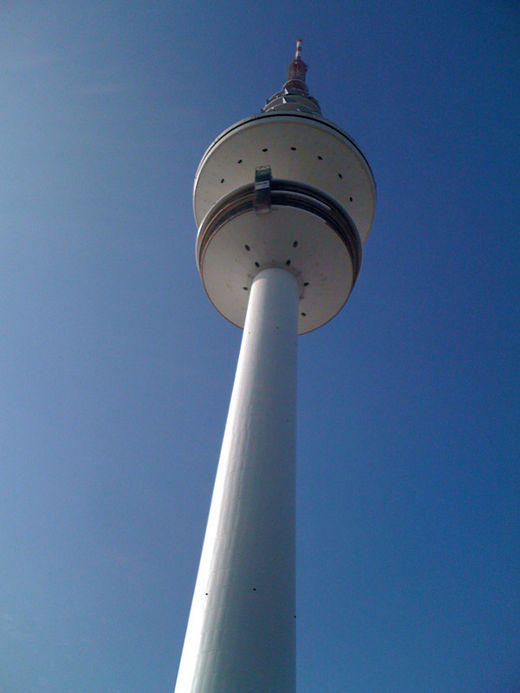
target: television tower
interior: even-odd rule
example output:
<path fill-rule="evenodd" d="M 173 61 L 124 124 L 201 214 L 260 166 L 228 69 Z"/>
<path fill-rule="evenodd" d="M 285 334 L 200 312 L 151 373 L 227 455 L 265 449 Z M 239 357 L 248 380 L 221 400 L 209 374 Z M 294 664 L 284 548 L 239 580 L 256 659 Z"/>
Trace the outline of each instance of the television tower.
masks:
<path fill-rule="evenodd" d="M 295 693 L 295 439 L 297 336 L 324 325 L 339 312 L 351 292 L 360 268 L 362 245 L 370 232 L 375 208 L 375 183 L 367 160 L 350 136 L 322 116 L 318 102 L 308 92 L 300 39 L 283 88 L 269 99 L 260 114 L 244 119 L 224 131 L 209 147 L 198 166 L 194 187 L 194 213 L 198 228 L 196 254 L 198 267 L 208 299 L 223 316 L 244 330 L 195 589 L 174 693 Z"/>

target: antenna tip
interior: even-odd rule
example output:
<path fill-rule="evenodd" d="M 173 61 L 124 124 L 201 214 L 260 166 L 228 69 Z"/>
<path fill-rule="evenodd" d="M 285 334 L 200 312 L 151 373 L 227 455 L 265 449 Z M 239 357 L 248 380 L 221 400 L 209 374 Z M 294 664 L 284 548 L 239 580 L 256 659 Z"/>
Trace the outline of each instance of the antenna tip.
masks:
<path fill-rule="evenodd" d="M 296 50 L 295 59 L 297 60 L 301 59 L 302 41 L 302 40 L 300 37 L 296 42 Z"/>

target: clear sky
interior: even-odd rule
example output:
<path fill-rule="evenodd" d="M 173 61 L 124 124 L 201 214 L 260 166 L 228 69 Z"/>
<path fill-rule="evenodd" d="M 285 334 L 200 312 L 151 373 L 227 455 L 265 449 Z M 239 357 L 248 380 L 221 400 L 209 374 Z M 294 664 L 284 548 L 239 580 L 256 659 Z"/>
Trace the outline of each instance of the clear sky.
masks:
<path fill-rule="evenodd" d="M 58 2 L 2 0 L 0 18 L 0 693 L 165 693 L 173 689 L 191 599 L 241 333 L 217 314 L 204 295 L 195 266 L 191 196 L 194 171 L 206 147 L 227 125 L 256 112 L 284 80 L 296 37 L 303 36 L 309 86 L 326 116 L 352 135 L 371 163 L 378 186 L 378 205 L 359 280 L 347 306 L 333 322 L 299 340 L 297 611 L 298 693 L 516 693 L 520 690 L 519 367 L 519 234 L 520 8 L 511 0 L 227 2 L 104 0 Z"/>

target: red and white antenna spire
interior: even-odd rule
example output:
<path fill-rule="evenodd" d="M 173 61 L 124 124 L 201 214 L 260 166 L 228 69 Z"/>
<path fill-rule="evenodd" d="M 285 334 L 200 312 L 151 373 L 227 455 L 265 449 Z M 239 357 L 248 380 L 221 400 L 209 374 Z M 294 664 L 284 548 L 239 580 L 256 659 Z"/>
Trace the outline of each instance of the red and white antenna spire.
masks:
<path fill-rule="evenodd" d="M 307 66 L 301 57 L 303 42 L 299 37 L 296 42 L 296 50 L 293 59 L 289 62 L 287 78 L 280 91 L 267 100 L 262 112 L 269 112 L 275 110 L 292 111 L 300 111 L 317 115 L 321 115 L 321 111 L 317 100 L 309 94 L 309 90 L 306 83 Z"/>
<path fill-rule="evenodd" d="M 296 43 L 296 49 L 295 58 L 291 61 L 289 65 L 287 81 L 284 85 L 284 89 L 290 91 L 299 91 L 308 94 L 308 88 L 305 81 L 305 76 L 307 71 L 307 67 L 301 57 L 302 43 L 302 39 L 298 39 Z"/>

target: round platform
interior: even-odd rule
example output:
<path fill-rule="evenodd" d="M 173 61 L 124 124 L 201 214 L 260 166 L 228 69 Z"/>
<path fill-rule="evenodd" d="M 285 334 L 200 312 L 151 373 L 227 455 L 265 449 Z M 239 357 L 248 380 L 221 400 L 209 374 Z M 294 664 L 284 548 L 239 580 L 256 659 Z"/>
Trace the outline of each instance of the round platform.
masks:
<path fill-rule="evenodd" d="M 274 112 L 256 116 L 243 120 L 227 129 L 213 142 L 204 155 L 197 170 L 194 187 L 194 213 L 198 227 L 212 206 L 224 196 L 246 184 L 254 181 L 256 167 L 269 165 L 274 179 L 292 180 L 306 184 L 325 192 L 344 208 L 355 223 L 363 244 L 368 236 L 373 222 L 375 206 L 375 183 L 369 166 L 361 151 L 349 137 L 329 121 L 310 115 Z"/>
<path fill-rule="evenodd" d="M 230 194 L 212 208 L 201 225 L 197 239 L 197 260 L 206 293 L 217 310 L 230 321 L 240 327 L 244 325 L 251 284 L 256 274 L 269 267 L 279 267 L 294 274 L 298 278 L 300 295 L 298 325 L 299 335 L 318 328 L 337 314 L 347 299 L 359 272 L 361 260 L 361 243 L 355 226 L 345 211 L 326 195 L 310 187 L 288 181 L 271 181 L 271 204 L 268 211 L 255 209 L 255 190 L 252 184 Z"/>
<path fill-rule="evenodd" d="M 375 210 L 375 183 L 369 166 L 360 150 L 346 134 L 321 117 L 301 113 L 276 111 L 249 118 L 227 129 L 213 142 L 204 155 L 197 171 L 194 188 L 194 211 L 199 230 L 197 241 L 197 261 L 206 293 L 218 311 L 234 324 L 243 328 L 252 280 L 258 271 L 270 267 L 282 267 L 296 275 L 300 285 L 299 334 L 316 329 L 331 319 L 345 303 L 355 282 L 361 262 L 361 247 L 370 232 Z M 255 190 L 255 171 L 269 171 L 268 204 L 260 208 Z"/>

